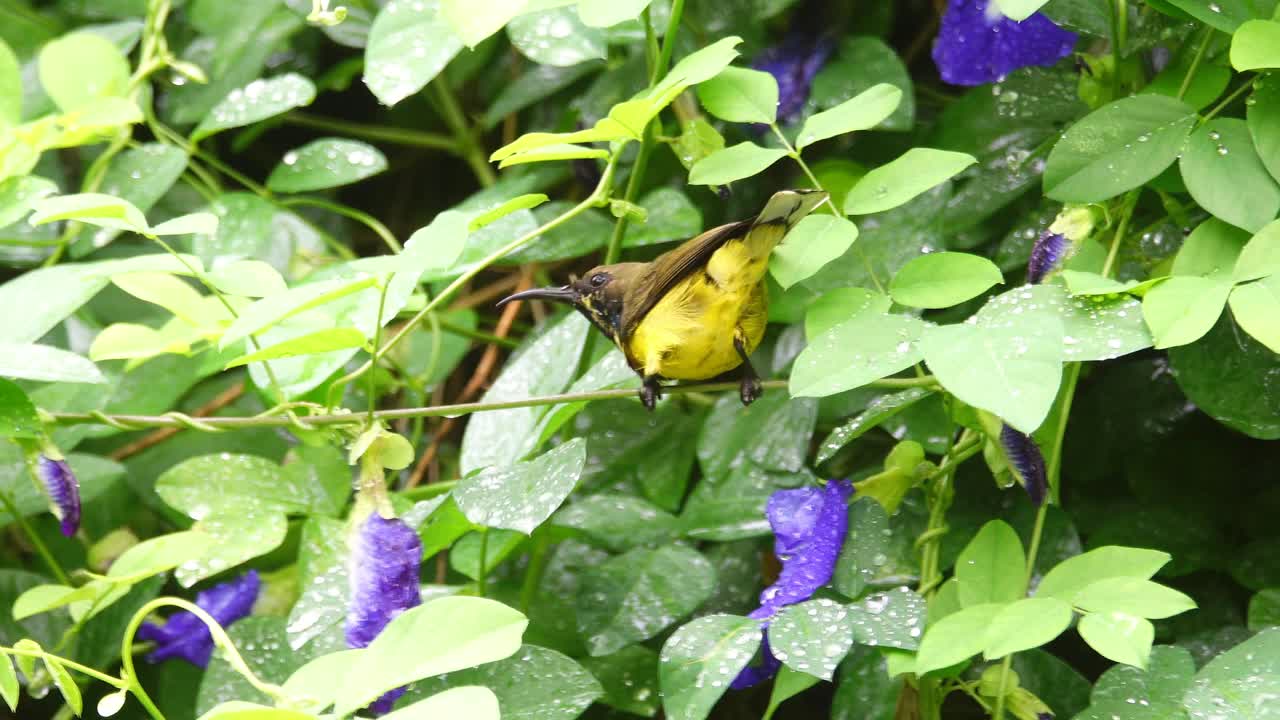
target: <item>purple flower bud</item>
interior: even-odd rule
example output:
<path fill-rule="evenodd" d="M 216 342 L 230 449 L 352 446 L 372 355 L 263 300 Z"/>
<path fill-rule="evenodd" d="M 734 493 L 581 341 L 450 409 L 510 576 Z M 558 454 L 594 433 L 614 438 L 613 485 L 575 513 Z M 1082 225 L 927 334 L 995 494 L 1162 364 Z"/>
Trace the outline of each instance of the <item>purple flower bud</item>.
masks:
<path fill-rule="evenodd" d="M 1035 13 L 1021 22 L 1009 19 L 1001 13 L 994 0 L 949 0 L 933 49 L 932 56 L 943 80 L 949 84 L 970 86 L 998 82 L 1012 71 L 1029 66 L 1050 66 L 1071 53 L 1077 38 L 1075 34 L 1060 28 L 1042 13 Z"/>
<path fill-rule="evenodd" d="M 831 480 L 823 487 L 810 487 L 775 491 L 767 502 L 766 515 L 775 534 L 775 553 L 784 566 L 776 581 L 762 592 L 759 607 L 748 616 L 765 622 L 762 627 L 767 628 L 769 620 L 783 607 L 809 599 L 819 589 L 830 581 L 847 532 L 847 503 L 853 492 L 853 486 L 846 480 Z M 748 687 L 775 675 L 780 664 L 770 651 L 767 639 L 762 643 L 763 663 L 759 666 L 745 668 L 733 682 L 735 688 Z"/>
<path fill-rule="evenodd" d="M 1000 443 L 1014 470 L 1020 477 L 1032 503 L 1038 507 L 1043 504 L 1047 490 L 1047 478 L 1045 461 L 1040 449 L 1033 439 L 1004 423 L 1000 433 Z"/>
<path fill-rule="evenodd" d="M 768 48 L 756 58 L 752 65 L 754 69 L 769 72 L 778 83 L 779 97 L 777 117 L 780 123 L 791 123 L 798 118 L 808 99 L 813 79 L 824 65 L 832 50 L 833 44 L 829 38 L 814 39 L 798 32 L 789 35 L 781 45 Z"/>
<path fill-rule="evenodd" d="M 730 685 L 731 689 L 745 689 L 756 685 L 775 676 L 781 667 L 781 662 L 772 652 L 766 634 L 762 641 L 760 649 L 762 659 L 760 664 L 744 667 Z"/>
<path fill-rule="evenodd" d="M 1032 284 L 1039 284 L 1062 261 L 1070 244 L 1064 235 L 1046 229 L 1039 236 L 1032 248 L 1027 267 L 1027 283 Z"/>
<path fill-rule="evenodd" d="M 162 626 L 147 622 L 142 624 L 137 633 L 137 639 L 156 643 L 156 648 L 145 658 L 154 664 L 177 656 L 203 669 L 208 664 L 214 645 L 210 632 L 202 620 L 194 614 L 186 611 L 179 611 L 169 616 Z M 249 615 L 260 591 L 261 583 L 256 570 L 250 570 L 238 578 L 199 592 L 196 597 L 196 605 L 207 612 L 224 628 Z"/>
<path fill-rule="evenodd" d="M 41 485 L 50 502 L 50 511 L 60 522 L 62 535 L 73 536 L 79 527 L 81 516 L 81 507 L 78 482 L 68 463 L 62 459 L 53 459 L 41 453 L 36 460 L 37 474 Z"/>
<path fill-rule="evenodd" d="M 367 647 L 396 616 L 421 603 L 419 576 L 422 552 L 421 542 L 416 532 L 399 518 L 384 519 L 375 511 L 370 514 L 360 529 L 352 545 L 349 566 L 351 593 L 345 629 L 347 645 L 352 648 Z M 379 715 L 389 712 L 395 701 L 407 691 L 403 687 L 389 691 L 369 706 L 369 712 Z"/>

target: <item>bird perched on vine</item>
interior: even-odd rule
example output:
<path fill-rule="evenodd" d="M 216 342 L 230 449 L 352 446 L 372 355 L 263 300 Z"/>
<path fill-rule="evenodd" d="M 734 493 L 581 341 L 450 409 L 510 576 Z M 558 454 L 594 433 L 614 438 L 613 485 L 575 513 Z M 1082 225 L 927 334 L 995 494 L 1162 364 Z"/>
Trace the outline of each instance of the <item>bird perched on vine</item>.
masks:
<path fill-rule="evenodd" d="M 745 406 L 760 395 L 761 383 L 748 358 L 763 336 L 767 321 L 767 297 L 764 279 L 771 251 L 800 220 L 828 198 L 823 191 L 789 190 L 775 193 L 757 217 L 723 225 L 700 234 L 650 262 L 628 262 L 599 266 L 562 287 L 532 289 L 506 297 L 498 305 L 521 299 L 549 300 L 571 304 L 614 342 L 643 381 L 639 398 L 652 411 L 661 393 L 661 380 L 708 380 L 742 366 L 739 397 Z"/>

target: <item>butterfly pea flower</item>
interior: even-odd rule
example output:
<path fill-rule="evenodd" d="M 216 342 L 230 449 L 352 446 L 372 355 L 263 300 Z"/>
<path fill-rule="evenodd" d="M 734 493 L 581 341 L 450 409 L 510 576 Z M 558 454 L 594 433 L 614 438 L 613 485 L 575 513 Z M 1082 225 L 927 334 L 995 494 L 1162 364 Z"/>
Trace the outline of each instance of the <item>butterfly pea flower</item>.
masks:
<path fill-rule="evenodd" d="M 139 639 L 155 643 L 155 649 L 145 657 L 150 662 L 155 663 L 177 657 L 202 668 L 207 666 L 213 651 L 214 643 L 208 628 L 200 618 L 188 611 L 179 611 L 169 616 L 162 626 L 149 622 L 142 624 L 137 633 Z M 261 582 L 256 570 L 250 570 L 236 579 L 216 585 L 197 594 L 195 604 L 209 614 L 224 628 L 250 614 L 261 589 Z"/>
<path fill-rule="evenodd" d="M 767 628 L 770 620 L 784 607 L 806 600 L 830 581 L 847 532 L 847 504 L 854 491 L 851 484 L 844 480 L 831 480 L 825 486 L 774 491 L 767 503 L 766 515 L 775 535 L 775 553 L 783 565 L 776 581 L 761 593 L 759 607 L 747 616 L 762 621 L 762 627 Z M 731 686 L 738 689 L 752 686 L 775 675 L 781 664 L 770 650 L 766 636 L 762 645 L 762 665 L 744 667 Z"/>
<path fill-rule="evenodd" d="M 1000 432 L 1000 443 L 1013 469 L 1020 478 L 1032 503 L 1038 507 L 1044 503 L 1047 490 L 1047 477 L 1045 460 L 1041 451 L 1034 439 L 1004 423 Z"/>
<path fill-rule="evenodd" d="M 1014 70 L 1031 66 L 1051 66 L 1072 52 L 1077 39 L 1075 34 L 1059 27 L 1041 13 L 1036 13 L 1020 22 L 1005 17 L 994 0 L 949 0 L 933 48 L 932 56 L 943 80 L 952 85 L 972 86 L 998 82 Z"/>
<path fill-rule="evenodd" d="M 68 537 L 74 535 L 78 529 L 81 517 L 81 505 L 78 481 L 68 463 L 54 449 L 47 449 L 37 456 L 35 462 L 35 471 L 40 487 L 49 500 L 50 511 L 60 522 L 60 528 L 63 535 Z"/>
<path fill-rule="evenodd" d="M 772 74 L 778 85 L 778 95 L 777 120 L 782 123 L 789 123 L 798 119 L 809 97 L 812 81 L 825 64 L 833 48 L 831 38 L 824 37 L 816 40 L 805 33 L 793 32 L 779 45 L 766 49 L 753 61 L 752 68 Z"/>
<path fill-rule="evenodd" d="M 385 519 L 375 511 L 370 513 L 354 537 L 349 562 L 350 588 L 351 592 L 345 628 L 345 638 L 349 648 L 366 648 L 394 618 L 403 612 L 420 604 L 419 575 L 422 551 L 420 539 L 414 530 L 398 518 Z M 377 715 L 388 712 L 396 700 L 405 693 L 406 688 L 398 688 L 388 692 L 369 706 L 369 710 Z"/>
<path fill-rule="evenodd" d="M 1058 215 L 1050 226 L 1043 231 L 1032 247 L 1027 268 L 1027 283 L 1038 284 L 1042 282 L 1066 260 L 1092 231 L 1095 223 L 1095 218 L 1092 210 L 1086 206 L 1067 206 Z"/>

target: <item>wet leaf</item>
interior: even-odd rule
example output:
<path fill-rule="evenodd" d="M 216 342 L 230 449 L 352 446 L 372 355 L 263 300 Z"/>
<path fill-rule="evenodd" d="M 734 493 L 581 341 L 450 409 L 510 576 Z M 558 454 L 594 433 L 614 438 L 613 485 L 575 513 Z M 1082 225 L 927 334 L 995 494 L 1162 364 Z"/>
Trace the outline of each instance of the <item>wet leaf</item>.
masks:
<path fill-rule="evenodd" d="M 516 654 L 499 661 L 451 673 L 444 677 L 431 678 L 416 685 L 405 704 L 414 698 L 434 696 L 438 693 L 470 685 L 487 687 L 495 693 L 504 720 L 573 720 L 604 693 L 600 683 L 576 661 L 552 649 L 524 644 Z"/>
<path fill-rule="evenodd" d="M 660 658 L 660 682 L 666 716 L 674 720 L 704 720 L 740 670 L 750 661 L 761 641 L 761 631 L 757 620 L 721 614 L 702 617 L 681 627 L 665 642 Z"/>
<path fill-rule="evenodd" d="M 540 64 L 558 67 L 572 66 L 588 60 L 605 58 L 607 54 L 606 36 L 603 30 L 586 26 L 579 17 L 577 7 L 560 7 L 524 14 L 514 18 L 507 24 L 507 33 L 513 45 L 528 58 Z"/>
<path fill-rule="evenodd" d="M 192 140 L 198 140 L 228 129 L 246 126 L 309 104 L 315 98 L 316 88 L 310 80 L 295 73 L 287 73 L 270 79 L 258 79 L 240 88 L 234 89 L 209 112 L 192 133 Z"/>
<path fill-rule="evenodd" d="M 586 446 L 582 438 L 576 438 L 530 461 L 500 468 L 493 468 L 463 479 L 453 493 L 455 502 L 471 522 L 482 526 L 515 530 L 529 534 L 554 513 L 576 486 L 586 459 Z"/>
<path fill-rule="evenodd" d="M 831 680 L 838 664 L 852 647 L 854 640 L 852 623 L 849 610 L 846 606 L 828 599 L 813 599 L 784 608 L 772 621 L 767 631 L 771 648 L 775 657 L 794 670 L 806 673 L 825 680 Z"/>
<path fill-rule="evenodd" d="M 312 191 L 354 183 L 382 172 L 387 169 L 387 160 L 379 150 L 371 145 L 355 140 L 336 138 L 324 138 L 287 152 L 267 179 L 267 187 L 275 192 L 295 193 Z"/>

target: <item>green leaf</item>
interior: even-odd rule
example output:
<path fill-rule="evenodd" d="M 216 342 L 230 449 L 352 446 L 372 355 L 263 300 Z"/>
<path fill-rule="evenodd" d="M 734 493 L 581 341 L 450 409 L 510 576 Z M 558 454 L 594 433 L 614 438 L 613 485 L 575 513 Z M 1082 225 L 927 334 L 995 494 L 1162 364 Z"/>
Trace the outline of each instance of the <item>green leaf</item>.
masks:
<path fill-rule="evenodd" d="M 1122 282 L 1101 275 L 1096 273 L 1071 270 L 1063 270 L 1061 274 L 1072 296 L 1090 296 L 1120 294 L 1140 289 L 1144 290 L 1154 284 L 1154 281 L 1144 281 L 1130 280 Z"/>
<path fill-rule="evenodd" d="M 530 59 L 544 66 L 564 67 L 573 66 L 590 60 L 607 58 L 606 33 L 602 30 L 590 27 L 581 21 L 577 8 L 561 7 L 521 15 L 511 20 L 507 27 L 507 33 L 513 46 Z"/>
<path fill-rule="evenodd" d="M 790 379 L 790 389 L 793 397 L 822 397 L 862 386 L 910 367 L 924 356 L 917 344 L 929 325 L 914 317 L 867 311 L 857 315 L 814 338 L 795 360 Z"/>
<path fill-rule="evenodd" d="M 54 683 L 65 702 L 75 716 L 79 717 L 83 711 L 83 701 L 81 692 L 75 681 L 62 663 L 55 660 L 51 657 L 45 655 L 43 662 Z"/>
<path fill-rule="evenodd" d="M 772 619 L 768 632 L 770 646 L 775 656 L 790 668 L 830 681 L 838 664 L 850 650 L 854 642 L 852 621 L 849 610 L 846 606 L 828 599 L 814 599 L 786 607 Z"/>
<path fill-rule="evenodd" d="M 1149 620 L 1119 612 L 1087 613 L 1078 623 L 1078 630 L 1082 638 L 1099 654 L 1111 660 L 1141 668 L 1146 668 L 1155 631 Z"/>
<path fill-rule="evenodd" d="M 197 212 L 183 215 L 170 219 L 150 228 L 150 234 L 161 236 L 200 234 L 207 235 L 213 235 L 217 232 L 219 220 L 215 214 L 206 212 Z"/>
<path fill-rule="evenodd" d="M 1261 439 L 1280 439 L 1280 391 L 1257 380 L 1276 368 L 1276 354 L 1244 333 L 1240 333 L 1229 318 L 1223 317 L 1200 342 L 1172 349 L 1168 356 L 1178 384 L 1191 402 L 1220 422 L 1249 436 Z"/>
<path fill-rule="evenodd" d="M 102 384 L 108 381 L 92 361 L 74 353 L 45 345 L 0 343 L 0 377 L 55 382 Z"/>
<path fill-rule="evenodd" d="M 955 571 L 960 601 L 965 607 L 989 603 L 1006 603 L 1023 598 L 1025 594 L 1023 577 L 1026 565 L 1026 559 L 1021 541 L 1011 526 L 1000 520 L 993 520 L 986 523 L 958 556 Z"/>
<path fill-rule="evenodd" d="M 899 87 L 885 83 L 880 83 L 828 110 L 814 114 L 806 120 L 796 140 L 797 149 L 802 149 L 816 142 L 847 133 L 875 128 L 888 119 L 901 104 L 903 93 Z"/>
<path fill-rule="evenodd" d="M 4 655 L 0 660 L 0 696 L 9 707 L 11 711 L 15 711 L 19 700 L 19 685 L 17 675 L 9 655 Z"/>
<path fill-rule="evenodd" d="M 383 716 L 387 720 L 433 720 L 437 718 L 459 718 L 464 717 L 474 720 L 498 720 L 501 716 L 499 698 L 493 690 L 480 686 L 462 686 L 449 689 Z"/>
<path fill-rule="evenodd" d="M 838 556 L 832 581 L 835 589 L 847 597 L 858 598 L 868 586 L 876 580 L 880 570 L 888 561 L 888 538 L 890 534 L 889 519 L 883 506 L 872 498 L 863 496 L 856 499 L 849 507 L 847 533 Z"/>
<path fill-rule="evenodd" d="M 1211 27 L 1231 35 L 1243 22 L 1259 16 L 1259 7 L 1256 3 L 1245 0 L 1222 0 L 1218 2 L 1210 0 L 1166 0 L 1169 4 Z M 1264 6 L 1270 7 L 1269 3 L 1263 3 Z"/>
<path fill-rule="evenodd" d="M 816 338 L 832 328 L 861 313 L 868 312 L 887 313 L 892 305 L 890 298 L 882 293 L 862 288 L 839 288 L 824 293 L 805 308 L 804 325 L 806 338 Z"/>
<path fill-rule="evenodd" d="M 843 210 L 845 214 L 858 215 L 880 212 L 900 206 L 921 194 L 946 181 L 976 162 L 975 158 L 965 153 L 917 147 L 911 149 L 892 161 L 868 172 L 847 194 Z"/>
<path fill-rule="evenodd" d="M 829 263 L 844 255 L 858 237 L 858 227 L 843 217 L 824 215 L 808 215 L 788 232 L 783 243 L 774 249 L 770 257 L 769 270 L 776 281 L 785 289 L 812 276 Z"/>
<path fill-rule="evenodd" d="M 1020 599 L 1005 606 L 992 619 L 985 638 L 984 659 L 996 660 L 1012 653 L 1020 652 L 1047 644 L 1069 627 L 1073 617 L 1071 605 L 1056 598 L 1035 598 Z"/>
<path fill-rule="evenodd" d="M 1265 168 L 1256 151 L 1245 121 L 1231 118 L 1215 118 L 1192 133 L 1183 150 L 1180 162 L 1182 177 L 1193 199 L 1213 215 L 1235 225 L 1255 232 L 1275 218 L 1280 209 L 1280 186 Z M 1247 193 L 1238 190 L 1241 186 L 1251 188 Z"/>
<path fill-rule="evenodd" d="M 1174 162 L 1180 152 L 1196 118 L 1195 110 L 1178 99 L 1153 94 L 1128 97 L 1103 106 L 1070 127 L 1051 151 L 1044 170 L 1044 186 L 1046 195 L 1055 201 L 1084 203 L 1106 200 L 1145 183 L 1158 175 Z"/>
<path fill-rule="evenodd" d="M 190 338 L 185 337 L 186 333 L 178 335 L 158 331 L 148 326 L 132 323 L 114 323 L 101 331 L 94 339 L 89 349 L 89 358 L 94 361 L 151 358 L 164 353 L 181 353 L 186 354 L 190 352 Z"/>
<path fill-rule="evenodd" d="M 221 291 L 230 295 L 237 295 L 247 297 L 263 297 L 286 291 L 288 287 L 279 272 L 268 263 L 257 260 L 238 260 L 221 266 L 206 274 L 206 278 Z"/>
<path fill-rule="evenodd" d="M 915 96 L 912 80 L 907 68 L 895 50 L 878 37 L 871 35 L 845 36 L 834 55 L 814 77 L 809 99 L 820 110 L 831 109 L 881 83 L 890 83 L 902 91 L 901 101 L 895 111 L 879 125 L 880 130 L 907 131 L 912 129 L 915 121 Z"/>
<path fill-rule="evenodd" d="M 1280 629 L 1267 629 L 1213 659 L 1196 674 L 1194 682 L 1185 695 L 1183 701 L 1185 709 L 1194 717 L 1212 717 L 1227 720 L 1244 720 L 1270 718 L 1274 713 L 1273 699 L 1280 690 Z"/>
<path fill-rule="evenodd" d="M 815 459 L 815 464 L 820 464 L 831 458 L 841 449 L 867 432 L 921 400 L 934 394 L 934 390 L 916 387 L 897 393 L 881 395 L 867 405 L 865 410 L 834 429 L 821 444 Z"/>
<path fill-rule="evenodd" d="M 998 604 L 983 604 L 968 607 L 946 616 L 926 629 L 916 656 L 915 673 L 921 675 L 957 664 L 981 652 L 985 646 L 987 629 L 995 617 L 1005 606 Z"/>
<path fill-rule="evenodd" d="M 591 672 L 603 687 L 604 695 L 599 702 L 619 710 L 646 717 L 652 717 L 660 707 L 660 697 L 658 685 L 658 653 L 641 645 L 632 645 L 607 656 L 582 658 L 578 661 Z"/>
<path fill-rule="evenodd" d="M 41 199 L 57 192 L 57 184 L 40 176 L 26 175 L 10 178 L 0 183 L 0 227 L 6 227 L 22 220 Z"/>
<path fill-rule="evenodd" d="M 1104 546 L 1071 558 L 1060 563 L 1045 574 L 1036 590 L 1036 597 L 1054 597 L 1069 602 L 1074 602 L 1076 595 L 1087 586 L 1099 580 L 1118 577 L 1148 579 L 1171 560 L 1169 553 L 1149 549 L 1113 546 Z"/>
<path fill-rule="evenodd" d="M 43 425 L 40 421 L 35 406 L 22 389 L 16 384 L 0 377 L 0 437 L 19 438 L 39 438 L 43 433 Z"/>
<path fill-rule="evenodd" d="M 285 541 L 288 528 L 286 516 L 270 507 L 256 504 L 250 504 L 234 510 L 216 510 L 201 518 L 194 527 L 212 538 L 214 542 L 207 553 L 185 562 L 176 569 L 175 576 L 183 587 L 190 587 L 200 581 L 220 574 L 247 561 L 273 551 Z"/>
<path fill-rule="evenodd" d="M 453 493 L 454 500 L 470 521 L 479 526 L 508 529 L 530 534 L 555 512 L 576 486 L 586 459 L 586 446 L 581 438 L 576 438 L 531 461 L 504 467 L 493 468 L 463 479 Z"/>
<path fill-rule="evenodd" d="M 889 591 L 870 595 L 857 604 L 849 606 L 855 642 L 863 645 L 916 650 L 925 620 L 926 606 L 924 598 L 904 586 Z"/>
<path fill-rule="evenodd" d="M 772 687 L 769 702 L 762 720 L 771 720 L 781 703 L 805 691 L 819 682 L 819 678 L 810 674 L 793 670 L 788 666 L 783 666 L 779 670 Z"/>
<path fill-rule="evenodd" d="M 122 579 L 151 576 L 174 568 L 190 560 L 200 557 L 211 548 L 214 541 L 211 535 L 196 531 L 183 531 L 158 536 L 144 541 L 132 547 L 119 556 L 111 566 L 107 573 L 108 578 Z"/>
<path fill-rule="evenodd" d="M 50 98 L 65 112 L 80 109 L 98 99 L 106 97 L 123 97 L 128 89 L 130 71 L 127 59 L 115 44 L 100 35 L 89 32 L 72 32 L 48 43 L 41 48 L 38 59 L 38 71 L 41 84 Z"/>
<path fill-rule="evenodd" d="M 99 192 L 127 201 L 143 213 L 149 212 L 171 188 L 186 169 L 188 161 L 187 155 L 181 148 L 161 143 L 149 143 L 125 150 L 110 161 L 99 185 Z M 71 246 L 72 257 L 81 257 L 107 245 L 119 236 L 121 230 L 109 228 L 91 228 L 85 227 L 76 237 Z M 161 223 L 162 228 L 169 223 Z"/>
<path fill-rule="evenodd" d="M 0 129 L 17 125 L 21 121 L 22 113 L 23 92 L 21 72 L 21 67 L 17 57 L 7 43 L 0 39 Z M 8 224 L 0 220 L 0 228 Z"/>
<path fill-rule="evenodd" d="M 816 421 L 817 405 L 812 401 L 789 399 L 781 393 L 768 394 L 745 408 L 728 395 L 720 397 L 698 432 L 696 454 L 704 476 L 715 483 L 731 473 L 735 468 L 748 464 L 763 470 L 797 473 L 805 467 L 809 441 Z"/>
<path fill-rule="evenodd" d="M 1280 353 L 1280 275 L 1273 275 L 1264 279 L 1238 286 L 1231 293 L 1229 301 L 1233 316 L 1240 327 L 1273 352 Z"/>
<path fill-rule="evenodd" d="M 165 471 L 156 481 L 156 491 L 167 504 L 199 520 L 215 509 L 233 511 L 254 507 L 269 508 L 281 513 L 302 513 L 308 511 L 307 492 L 291 483 L 278 464 L 258 456 L 221 453 L 189 458 Z"/>
<path fill-rule="evenodd" d="M 1170 278 L 1156 286 L 1145 295 L 1142 305 L 1143 316 L 1153 335 L 1157 350 L 1193 343 L 1208 333 L 1218 319 L 1228 300 L 1232 287 L 1229 279 L 1222 277 L 1213 278 L 1189 276 L 1180 276 Z"/>
<path fill-rule="evenodd" d="M 226 629 L 232 644 L 239 649 L 249 670 L 267 683 L 282 683 L 316 656 L 311 647 L 296 651 L 289 647 L 284 620 L 280 617 L 256 615 L 239 620 Z M 221 652 L 215 652 L 207 668 L 199 679 L 199 690 L 187 701 L 195 714 L 212 713 L 214 708 L 229 702 L 241 701 L 267 703 L 273 700 L 249 683 L 240 670 L 233 667 Z M 286 716 L 278 720 L 301 720 L 315 717 L 306 713 L 295 713 L 302 717 Z M 326 688 L 331 702 L 335 686 L 340 686 L 341 677 Z"/>
<path fill-rule="evenodd" d="M 516 653 L 520 647 L 520 638 L 529 621 L 522 614 L 496 601 L 476 597 L 453 596 L 436 599 L 396 616 L 366 649 L 345 679 L 334 709 L 337 714 L 348 714 L 365 706 L 385 692 L 410 682 L 503 659 Z"/>
<path fill-rule="evenodd" d="M 1280 86 L 1273 74 L 1265 74 L 1254 80 L 1253 92 L 1246 102 L 1246 114 L 1247 122 L 1257 153 L 1273 178 L 1280 181 L 1280 119 Z"/>
<path fill-rule="evenodd" d="M 1255 20 L 1244 21 L 1232 34 L 1229 54 L 1231 65 L 1239 72 L 1259 69 L 1280 67 L 1280 23 L 1270 20 Z"/>
<path fill-rule="evenodd" d="M 1242 249 L 1238 251 L 1232 276 L 1233 282 L 1240 283 L 1262 278 L 1275 274 L 1280 274 L 1280 220 L 1268 224 L 1249 239 Z"/>
<path fill-rule="evenodd" d="M 1183 696 L 1190 686 L 1196 669 L 1191 654 L 1180 646 L 1157 646 L 1152 649 L 1146 671 L 1130 665 L 1116 664 L 1102 674 L 1093 690 L 1089 707 L 1076 717 L 1080 720 L 1113 720 L 1118 717 L 1128 720 L 1160 720 L 1185 717 L 1182 707 Z"/>
<path fill-rule="evenodd" d="M 735 36 L 727 36 L 682 58 L 649 93 L 650 98 L 674 98 L 678 88 L 686 87 L 707 81 L 715 77 L 740 54 L 736 47 L 743 42 L 742 38 Z M 622 0 L 622 3 L 635 2 L 640 0 Z M 621 3 L 608 0 L 616 5 Z"/>
<path fill-rule="evenodd" d="M 600 683 L 573 659 L 551 649 L 525 644 L 511 657 L 474 668 L 451 673 L 446 677 L 438 677 L 419 683 L 410 697 L 439 696 L 434 693 L 464 686 L 482 686 L 493 691 L 507 720 L 573 720 L 604 693 Z"/>
<path fill-rule="evenodd" d="M 378 282 L 376 277 L 359 277 L 354 279 L 334 279 L 307 283 L 261 299 L 243 309 L 237 318 L 223 334 L 219 346 L 222 350 L 248 336 L 258 334 L 289 318 L 305 311 L 372 287 Z"/>
<path fill-rule="evenodd" d="M 1151 347 L 1153 339 L 1142 317 L 1140 302 L 1136 298 L 1125 296 L 1099 297 L 1081 296 L 1049 301 L 1058 304 L 1064 326 L 1063 345 L 1063 359 L 1069 361 L 1093 361 L 1110 359 Z M 1048 286 L 1036 286 L 1035 291 L 1044 288 L 1046 297 L 1057 293 Z"/>
<path fill-rule="evenodd" d="M 1098 580 L 1086 586 L 1074 595 L 1074 604 L 1087 612 L 1118 612 L 1149 619 L 1162 619 L 1196 608 L 1196 603 L 1187 595 L 1144 578 L 1128 577 L 1112 577 Z"/>
<path fill-rule="evenodd" d="M 242 366 L 254 362 L 326 352 L 343 349 L 363 347 L 368 340 L 359 330 L 352 328 L 330 328 L 299 336 L 242 356 L 227 363 L 225 369 Z"/>
<path fill-rule="evenodd" d="M 387 167 L 386 157 L 375 147 L 361 141 L 339 138 L 323 138 L 311 142 L 284 155 L 280 164 L 273 169 L 267 180 L 267 187 L 271 190 L 284 193 L 296 193 L 313 191 L 351 184 L 385 171 Z"/>
<path fill-rule="evenodd" d="M 640 498 L 623 494 L 602 493 L 588 496 L 563 508 L 552 517 L 555 525 L 580 530 L 593 541 L 615 552 L 623 552 L 634 547 L 669 542 L 678 534 L 679 526 L 675 517 Z"/>
<path fill-rule="evenodd" d="M 145 233 L 149 226 L 142 212 L 127 200 L 99 193 L 83 193 L 45 198 L 37 202 L 28 222 L 34 226 L 61 220 L 74 220 L 108 228 Z"/>
<path fill-rule="evenodd" d="M 619 23 L 638 18 L 653 0 L 578 0 L 578 10 L 586 24 L 593 27 L 610 27 Z"/>
<path fill-rule="evenodd" d="M 509 21 L 524 11 L 530 0 L 439 0 L 439 14 L 449 22 L 464 44 L 473 49 L 482 41 L 499 30 Z"/>
<path fill-rule="evenodd" d="M 911 307 L 932 308 L 946 308 L 976 297 L 995 285 L 1003 282 L 1003 277 L 998 267 L 986 258 L 968 253 L 950 252 L 939 252 L 923 255 L 909 262 L 896 273 L 889 286 L 889 293 L 895 302 Z"/>
<path fill-rule="evenodd" d="M 660 658 L 659 675 L 665 715 L 672 720 L 704 720 L 727 689 L 730 682 L 750 660 L 760 643 L 762 635 L 759 623 L 751 619 L 723 614 L 715 614 L 699 618 L 681 627 L 665 642 Z"/>
<path fill-rule="evenodd" d="M 191 139 L 197 141 L 224 130 L 250 125 L 310 104 L 315 98 L 316 88 L 309 79 L 296 73 L 287 73 L 268 79 L 257 79 L 243 87 L 234 89 L 215 106 L 200 122 L 192 132 Z"/>
<path fill-rule="evenodd" d="M 778 83 L 770 73 L 745 68 L 727 67 L 713 78 L 698 85 L 697 95 L 703 107 L 714 116 L 729 122 L 770 124 L 774 122 L 778 104 Z"/>
<path fill-rule="evenodd" d="M 381 103 L 391 106 L 416 93 L 435 77 L 463 47 L 463 43 L 440 11 L 440 0 L 390 0 L 377 14 L 370 29 L 364 59 L 363 82 Z"/>
<path fill-rule="evenodd" d="M 1269 588 L 1258 591 L 1250 600 L 1247 613 L 1249 628 L 1256 632 L 1272 626 L 1280 626 L 1280 588 Z"/>
<path fill-rule="evenodd" d="M 653 637 L 700 606 L 714 592 L 716 581 L 715 570 L 704 556 L 693 550 L 675 544 L 656 549 L 636 549 L 587 570 L 582 574 L 576 600 L 579 630 L 591 655 L 598 656 L 613 653 L 630 644 Z"/>
<path fill-rule="evenodd" d="M 927 364 L 944 387 L 965 402 L 994 413 L 1022 432 L 1031 433 L 1041 425 L 1054 401 L 1061 377 L 1063 327 L 1060 320 L 1047 313 L 1017 314 L 1017 308 L 985 323 L 933 326 L 926 329 L 919 340 L 920 349 Z"/>
<path fill-rule="evenodd" d="M 1006 17 L 1019 22 L 1023 21 L 1040 10 L 1040 8 L 1046 4 L 1048 0 L 995 0 L 995 3 L 1001 13 Z"/>
<path fill-rule="evenodd" d="M 788 153 L 784 150 L 777 148 L 763 148 L 749 141 L 745 142 L 714 152 L 696 163 L 691 169 L 689 175 L 689 183 L 696 185 L 723 185 L 759 174 Z"/>
<path fill-rule="evenodd" d="M 203 325 L 204 305 L 204 297 L 189 284 L 171 274 L 145 271 L 143 272 L 120 274 L 113 277 L 112 282 L 123 291 L 141 300 L 160 306 L 174 315 L 194 325 Z"/>
<path fill-rule="evenodd" d="M 685 192 L 672 187 L 659 187 L 641 197 L 638 203 L 648 214 L 644 223 L 632 223 L 628 225 L 622 245 L 626 248 L 639 247 L 685 239 L 698 234 L 702 229 L 702 213 L 693 203 Z"/>

